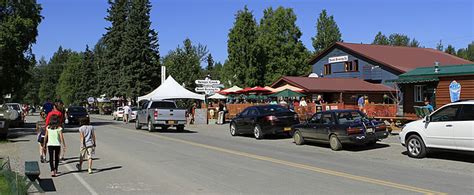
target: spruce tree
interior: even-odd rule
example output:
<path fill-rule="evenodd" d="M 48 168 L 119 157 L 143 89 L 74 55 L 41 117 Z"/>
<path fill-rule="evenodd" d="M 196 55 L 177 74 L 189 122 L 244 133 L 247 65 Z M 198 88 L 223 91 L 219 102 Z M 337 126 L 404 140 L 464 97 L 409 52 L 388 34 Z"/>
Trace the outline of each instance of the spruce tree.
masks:
<path fill-rule="evenodd" d="M 456 55 L 456 50 L 455 49 L 452 45 L 448 45 L 444 52 L 452 55 Z"/>
<path fill-rule="evenodd" d="M 257 23 L 252 12 L 248 10 L 246 5 L 243 10 L 238 11 L 235 16 L 234 26 L 229 31 L 227 44 L 228 56 L 228 62 L 226 65 L 230 75 L 226 78 L 235 85 L 246 86 L 252 86 L 263 83 L 264 68 L 257 59 L 259 50 L 258 51 L 257 38 Z"/>
<path fill-rule="evenodd" d="M 309 53 L 300 39 L 302 34 L 300 30 L 296 25 L 296 16 L 291 8 L 278 7 L 276 10 L 269 8 L 264 11 L 264 15 L 260 23 L 258 34 L 258 39 L 259 49 L 262 49 L 263 55 L 256 58 L 263 61 L 261 63 L 265 65 L 264 80 L 263 84 L 268 85 L 272 83 L 282 76 L 297 76 L 309 74 L 311 67 L 306 61 L 309 55 Z"/>
<path fill-rule="evenodd" d="M 60 75 L 58 82 L 56 86 L 56 94 L 58 94 L 61 99 L 66 106 L 73 104 L 79 104 L 81 101 L 78 96 L 80 92 L 79 90 L 80 81 L 81 77 L 77 73 L 81 72 L 82 54 L 77 53 L 73 51 L 68 57 L 64 69 Z"/>
<path fill-rule="evenodd" d="M 93 96 L 94 94 L 95 89 L 96 85 L 95 78 L 95 68 L 93 63 L 94 59 L 94 55 L 87 45 L 86 44 L 86 49 L 82 54 L 82 58 L 80 66 L 80 69 L 75 73 L 78 77 L 78 81 L 77 92 L 76 97 L 78 101 L 86 101 L 87 98 Z"/>
<path fill-rule="evenodd" d="M 395 46 L 409 46 L 410 40 L 410 39 L 407 35 L 396 33 L 394 33 L 390 35 L 389 38 L 390 45 Z"/>
<path fill-rule="evenodd" d="M 336 23 L 333 16 L 328 16 L 327 12 L 324 8 L 318 17 L 316 28 L 317 28 L 317 32 L 316 36 L 312 38 L 313 46 L 315 50 L 315 53 L 318 53 L 323 50 L 327 48 L 336 42 L 341 42 L 342 40 L 341 38 L 342 36 Z"/>
<path fill-rule="evenodd" d="M 126 22 L 125 31 L 123 35 L 123 43 L 120 48 L 119 55 L 121 60 L 120 67 L 120 77 L 121 91 L 126 92 L 119 95 L 124 95 L 127 97 L 137 97 L 149 93 L 159 85 L 160 81 L 160 68 L 158 46 L 158 39 L 157 34 L 151 27 L 150 15 L 151 5 L 148 0 L 135 0 L 130 2 L 130 11 Z"/>
<path fill-rule="evenodd" d="M 389 45 L 390 43 L 387 37 L 379 31 L 375 37 L 373 42 L 372 43 L 372 44 L 379 45 Z"/>
<path fill-rule="evenodd" d="M 98 77 L 100 89 L 100 94 L 105 94 L 110 97 L 120 95 L 120 91 L 119 88 L 121 80 L 120 73 L 121 57 L 120 48 L 124 40 L 125 28 L 129 7 L 129 0 L 109 0 L 110 7 L 107 11 L 108 15 L 105 19 L 111 23 L 111 26 L 106 28 L 107 31 L 103 38 L 105 49 L 103 59 L 103 65 L 102 63 L 98 72 Z"/>
<path fill-rule="evenodd" d="M 60 98 L 62 94 L 56 92 L 56 86 L 62 73 L 64 69 L 67 65 L 67 62 L 70 56 L 73 52 L 69 49 L 64 49 L 60 46 L 56 52 L 54 53 L 47 66 L 44 67 L 39 92 L 39 96 L 42 101 L 48 99 L 53 100 L 59 96 Z"/>

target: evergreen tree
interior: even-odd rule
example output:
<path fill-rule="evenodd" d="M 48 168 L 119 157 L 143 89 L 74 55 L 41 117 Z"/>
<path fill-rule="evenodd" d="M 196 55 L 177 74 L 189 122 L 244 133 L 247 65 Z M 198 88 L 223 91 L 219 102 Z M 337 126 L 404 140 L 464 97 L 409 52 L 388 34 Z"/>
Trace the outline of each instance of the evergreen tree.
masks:
<path fill-rule="evenodd" d="M 43 101 L 47 99 L 53 100 L 57 97 L 63 94 L 57 94 L 55 89 L 61 75 L 66 65 L 70 55 L 73 53 L 70 49 L 64 49 L 60 46 L 56 52 L 54 53 L 47 66 L 44 67 L 40 86 L 39 91 L 39 98 Z"/>
<path fill-rule="evenodd" d="M 103 87 L 100 85 L 104 83 L 103 78 L 104 80 L 107 75 L 101 75 L 103 74 L 107 74 L 104 67 L 107 61 L 105 57 L 105 53 L 106 49 L 104 41 L 104 37 L 101 37 L 94 47 L 93 53 L 94 55 L 93 65 L 95 70 L 95 76 L 94 80 L 96 83 L 93 87 L 92 93 L 94 97 L 99 97 L 99 96 L 104 94 Z"/>
<path fill-rule="evenodd" d="M 120 71 L 121 59 L 122 53 L 118 52 L 124 40 L 125 28 L 129 7 L 129 0 L 109 0 L 110 7 L 107 11 L 108 15 L 105 19 L 111 23 L 111 26 L 106 28 L 107 31 L 103 38 L 105 49 L 103 56 L 103 64 L 101 64 L 98 74 L 99 78 L 100 93 L 109 96 L 115 96 L 120 94 L 119 86 L 121 82 Z"/>
<path fill-rule="evenodd" d="M 258 34 L 258 43 L 263 52 L 263 56 L 256 58 L 263 61 L 261 63 L 265 65 L 264 84 L 268 85 L 272 83 L 282 76 L 295 76 L 307 74 L 310 72 L 311 67 L 306 63 L 309 53 L 300 40 L 302 33 L 296 25 L 296 16 L 291 8 L 278 7 L 276 10 L 269 8 L 264 11 L 264 15 L 260 23 Z M 258 84 L 262 84 L 260 81 Z"/>
<path fill-rule="evenodd" d="M 151 27 L 150 15 L 151 5 L 148 0 L 135 0 L 131 2 L 131 6 L 128 18 L 126 22 L 125 31 L 123 38 L 123 44 L 121 45 L 119 55 L 121 59 L 120 67 L 121 87 L 121 91 L 124 91 L 119 95 L 124 95 L 128 97 L 137 97 L 150 92 L 158 86 L 160 81 L 160 68 L 158 46 L 158 39 L 157 34 Z"/>
<path fill-rule="evenodd" d="M 79 96 L 80 91 L 79 91 L 81 79 L 80 76 L 82 74 L 76 74 L 81 72 L 81 66 L 83 58 L 82 54 L 76 53 L 78 52 L 74 52 L 70 54 L 65 67 L 60 76 L 56 88 L 56 94 L 59 94 L 61 99 L 66 106 L 73 104 L 77 104 L 81 102 Z"/>
<path fill-rule="evenodd" d="M 234 26 L 229 31 L 227 44 L 228 56 L 228 60 L 227 67 L 231 75 L 235 75 L 235 77 L 229 77 L 225 78 L 228 79 L 236 85 L 244 86 L 253 86 L 262 83 L 263 79 L 264 68 L 257 59 L 259 50 L 258 50 L 256 42 L 257 38 L 257 24 L 252 12 L 248 10 L 246 5 L 243 10 L 238 11 L 235 16 Z"/>
<path fill-rule="evenodd" d="M 448 45 L 444 52 L 452 55 L 456 55 L 456 50 L 455 49 L 452 45 Z"/>
<path fill-rule="evenodd" d="M 222 83 L 223 81 L 222 80 L 223 76 L 222 78 L 223 72 L 222 73 L 223 69 L 223 65 L 219 62 L 215 63 L 215 64 L 211 74 L 213 79 L 216 80 L 220 80 L 222 81 L 221 84 L 224 84 Z"/>
<path fill-rule="evenodd" d="M 207 57 L 207 65 L 206 69 L 210 75 L 210 73 L 211 73 L 214 67 L 214 61 L 212 55 L 209 53 Z"/>
<path fill-rule="evenodd" d="M 34 55 L 32 53 L 31 48 L 32 44 L 36 42 L 36 38 L 38 34 L 38 26 L 42 19 L 40 14 L 42 7 L 33 0 L 24 0 L 20 1 L 6 0 L 8 1 L 2 0 L 0 3 L 0 103 L 4 94 L 12 94 L 12 97 L 20 93 L 21 90 L 31 77 L 30 71 L 35 63 Z"/>
<path fill-rule="evenodd" d="M 410 41 L 409 46 L 410 47 L 420 47 L 420 43 L 414 38 Z"/>
<path fill-rule="evenodd" d="M 440 40 L 438 44 L 437 42 L 436 49 L 439 51 L 443 51 L 444 47 L 442 43 L 442 40 Z"/>
<path fill-rule="evenodd" d="M 163 65 L 167 67 L 167 73 L 173 77 L 178 83 L 183 84 L 187 89 L 192 90 L 196 87 L 195 80 L 203 79 L 202 70 L 200 64 L 204 58 L 203 56 L 207 56 L 207 51 L 206 47 L 199 44 L 197 46 L 193 46 L 190 39 L 185 39 L 183 48 L 179 46 L 174 50 L 169 52 L 163 59 Z"/>
<path fill-rule="evenodd" d="M 409 46 L 410 40 L 411 39 L 407 36 L 402 34 L 396 33 L 394 33 L 390 35 L 389 38 L 390 45 L 395 46 Z"/>
<path fill-rule="evenodd" d="M 471 43 L 467 45 L 469 46 L 466 48 L 462 48 L 458 50 L 457 55 L 459 57 L 472 61 L 474 61 L 474 42 L 471 42 Z"/>
<path fill-rule="evenodd" d="M 39 61 L 36 66 L 32 67 L 30 71 L 31 77 L 28 82 L 22 90 L 24 95 L 22 103 L 23 102 L 36 105 L 43 103 L 39 97 L 39 90 L 40 86 L 43 76 L 43 69 L 47 66 L 47 62 L 43 56 Z"/>
<path fill-rule="evenodd" d="M 86 46 L 86 50 L 82 54 L 82 58 L 79 70 L 75 74 L 78 78 L 78 82 L 77 91 L 76 95 L 77 101 L 86 101 L 87 98 L 93 96 L 95 91 L 96 85 L 95 78 L 95 67 L 93 63 L 94 59 L 94 55 L 87 45 Z"/>
<path fill-rule="evenodd" d="M 317 32 L 316 36 L 312 38 L 313 46 L 315 50 L 315 53 L 318 53 L 327 48 L 336 42 L 341 42 L 342 40 L 341 38 L 342 36 L 336 23 L 332 15 L 328 16 L 327 12 L 324 8 L 318 17 L 316 28 L 317 28 Z"/>
<path fill-rule="evenodd" d="M 375 37 L 373 42 L 372 43 L 372 44 L 379 45 L 390 45 L 390 42 L 388 38 L 383 34 L 379 31 Z"/>

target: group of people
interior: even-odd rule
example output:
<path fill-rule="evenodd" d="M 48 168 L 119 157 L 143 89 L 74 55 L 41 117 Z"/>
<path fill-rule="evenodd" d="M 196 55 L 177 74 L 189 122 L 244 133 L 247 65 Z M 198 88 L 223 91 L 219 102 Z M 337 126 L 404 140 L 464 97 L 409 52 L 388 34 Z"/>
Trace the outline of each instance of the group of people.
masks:
<path fill-rule="evenodd" d="M 67 148 L 63 133 L 64 127 L 65 116 L 62 103 L 57 100 L 54 104 L 48 101 L 43 106 L 43 116 L 45 116 L 45 121 L 44 125 L 40 125 L 38 131 L 38 140 L 40 151 L 40 159 L 42 163 L 46 163 L 46 151 L 49 155 L 49 163 L 52 177 L 56 177 L 58 173 L 59 160 L 64 160 L 64 154 Z M 82 125 L 79 129 L 80 149 L 79 162 L 75 167 L 81 172 L 83 162 L 86 158 L 88 161 L 88 173 L 92 174 L 92 158 L 95 152 L 96 142 L 96 138 L 93 125 L 92 126 L 87 118 L 83 118 L 80 122 Z M 62 152 L 62 158 L 59 157 Z"/>

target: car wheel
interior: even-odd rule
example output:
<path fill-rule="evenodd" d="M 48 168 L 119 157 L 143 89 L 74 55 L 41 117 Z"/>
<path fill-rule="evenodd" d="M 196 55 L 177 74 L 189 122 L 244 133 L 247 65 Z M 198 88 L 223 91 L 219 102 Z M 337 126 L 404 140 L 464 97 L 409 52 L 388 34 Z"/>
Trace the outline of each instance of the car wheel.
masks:
<path fill-rule="evenodd" d="M 177 126 L 177 131 L 181 132 L 184 131 L 184 125 L 179 125 L 181 126 Z"/>
<path fill-rule="evenodd" d="M 153 132 L 155 128 L 152 123 L 150 119 L 148 122 L 148 130 L 149 132 Z"/>
<path fill-rule="evenodd" d="M 136 120 L 135 123 L 135 129 L 139 130 L 140 129 L 142 128 L 138 120 Z"/>
<path fill-rule="evenodd" d="M 255 125 L 254 130 L 254 135 L 256 139 L 262 139 L 264 136 L 262 131 L 259 125 Z"/>
<path fill-rule="evenodd" d="M 331 135 L 330 138 L 329 143 L 330 141 L 330 146 L 332 150 L 337 151 L 342 149 L 342 145 L 340 141 L 337 137 L 336 135 Z"/>
<path fill-rule="evenodd" d="M 408 156 L 412 157 L 413 158 L 421 158 L 425 157 L 427 152 L 426 149 L 425 145 L 422 139 L 417 135 L 411 135 L 407 140 L 406 149 L 407 147 Z"/>
<path fill-rule="evenodd" d="M 304 143 L 304 139 L 299 130 L 296 130 L 294 134 L 293 133 L 293 138 L 296 145 L 303 145 Z"/>
<path fill-rule="evenodd" d="M 231 136 L 236 136 L 237 134 L 236 126 L 235 123 L 231 123 L 230 126 L 230 132 Z"/>

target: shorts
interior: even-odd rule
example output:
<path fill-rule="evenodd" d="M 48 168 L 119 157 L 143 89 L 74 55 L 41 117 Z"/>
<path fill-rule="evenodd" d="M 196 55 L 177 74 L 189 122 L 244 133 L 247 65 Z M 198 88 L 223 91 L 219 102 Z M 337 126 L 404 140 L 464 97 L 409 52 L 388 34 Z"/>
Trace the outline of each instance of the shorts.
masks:
<path fill-rule="evenodd" d="M 80 159 L 88 159 L 86 160 L 92 159 L 93 155 L 94 157 L 95 152 L 95 148 L 93 147 L 84 147 L 86 148 L 81 148 L 80 153 Z"/>

